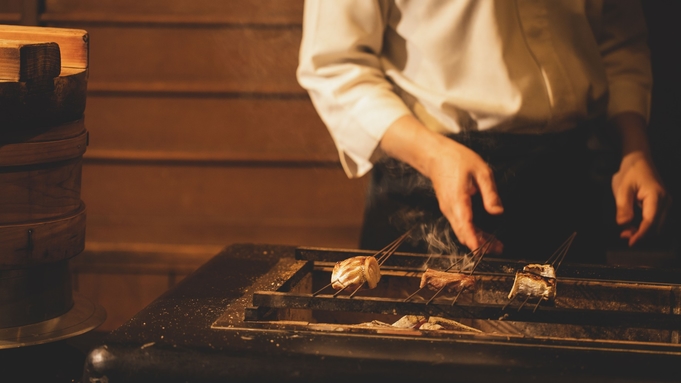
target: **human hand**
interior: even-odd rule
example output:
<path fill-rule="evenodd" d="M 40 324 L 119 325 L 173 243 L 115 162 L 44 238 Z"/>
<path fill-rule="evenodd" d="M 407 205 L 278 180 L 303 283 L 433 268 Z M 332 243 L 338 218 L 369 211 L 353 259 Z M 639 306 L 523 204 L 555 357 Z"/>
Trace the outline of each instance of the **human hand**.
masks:
<path fill-rule="evenodd" d="M 622 146 L 622 158 L 619 170 L 612 178 L 612 189 L 616 204 L 616 222 L 624 228 L 620 234 L 621 238 L 628 239 L 628 245 L 632 246 L 653 232 L 658 234 L 663 225 L 668 211 L 671 205 L 671 199 L 663 185 L 654 165 L 647 136 L 645 118 L 633 112 L 624 112 L 613 117 L 611 121 L 613 131 L 617 136 Z M 635 203 L 641 210 L 641 221 L 637 227 L 634 221 L 635 214 Z"/>
<path fill-rule="evenodd" d="M 619 171 L 612 177 L 612 188 L 616 204 L 616 221 L 619 225 L 624 227 L 620 234 L 621 238 L 628 240 L 628 245 L 632 246 L 651 233 L 659 233 L 664 223 L 665 218 L 671 204 L 671 199 L 662 184 L 649 157 L 640 151 L 636 151 L 623 156 Z M 637 227 L 633 221 L 635 216 L 635 203 L 641 208 L 641 220 Z"/>
<path fill-rule="evenodd" d="M 467 147 L 440 134 L 430 131 L 412 116 L 405 116 L 393 123 L 381 139 L 381 147 L 388 155 L 408 163 L 431 181 L 442 213 L 448 220 L 459 242 L 474 251 L 486 243 L 486 251 L 495 254 L 500 254 L 503 250 L 503 244 L 492 235 L 484 232 L 473 223 L 472 196 L 480 192 L 485 210 L 490 214 L 497 215 L 503 213 L 503 208 L 496 187 L 492 171 L 484 160 L 476 153 Z"/>
<path fill-rule="evenodd" d="M 448 220 L 455 234 L 460 242 L 472 250 L 477 249 L 489 242 L 487 251 L 494 254 L 500 254 L 503 250 L 503 244 L 491 234 L 484 232 L 473 223 L 472 196 L 480 192 L 485 210 L 490 214 L 497 215 L 503 213 L 503 208 L 496 187 L 492 171 L 484 160 L 476 153 L 467 147 L 445 137 L 434 150 L 433 155 L 423 174 L 431 180 L 442 213 Z"/>

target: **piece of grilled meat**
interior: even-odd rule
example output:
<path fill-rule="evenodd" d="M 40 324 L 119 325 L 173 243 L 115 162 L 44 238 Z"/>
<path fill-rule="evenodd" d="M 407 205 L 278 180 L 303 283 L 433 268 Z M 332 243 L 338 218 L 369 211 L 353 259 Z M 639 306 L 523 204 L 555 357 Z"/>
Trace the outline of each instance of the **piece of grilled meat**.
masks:
<path fill-rule="evenodd" d="M 438 291 L 443 288 L 447 293 L 457 292 L 461 290 L 474 287 L 475 283 L 475 279 L 473 276 L 455 272 L 450 272 L 440 271 L 429 268 L 423 273 L 420 284 L 420 288 L 426 287 L 431 290 Z"/>
<path fill-rule="evenodd" d="M 345 288 L 357 288 L 365 281 L 369 288 L 375 288 L 379 281 L 381 276 L 379 264 L 374 256 L 355 256 L 336 263 L 331 275 L 332 287 L 337 290 Z"/>

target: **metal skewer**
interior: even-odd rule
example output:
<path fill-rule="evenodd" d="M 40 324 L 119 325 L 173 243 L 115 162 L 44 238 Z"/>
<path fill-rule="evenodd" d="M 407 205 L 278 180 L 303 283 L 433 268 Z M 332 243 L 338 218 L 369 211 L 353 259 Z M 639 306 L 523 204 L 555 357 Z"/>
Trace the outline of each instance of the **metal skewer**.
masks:
<path fill-rule="evenodd" d="M 336 297 L 337 296 L 342 292 L 348 287 L 348 285 L 344 285 L 344 286 L 333 294 L 333 297 Z"/>
<path fill-rule="evenodd" d="M 388 258 L 393 254 L 394 254 L 399 247 L 406 239 L 410 233 L 415 228 L 411 228 L 386 247 L 378 252 L 378 254 L 384 251 L 386 252 L 382 255 L 378 256 L 374 255 L 377 260 L 379 267 L 383 265 Z M 364 279 L 357 288 L 351 293 L 349 297 L 352 298 L 360 289 L 366 282 Z"/>
<path fill-rule="evenodd" d="M 463 287 L 462 290 L 461 288 L 455 297 L 452 301 L 450 305 L 450 306 L 454 306 L 459 297 L 464 290 Z"/>
<path fill-rule="evenodd" d="M 408 301 L 419 292 L 425 288 L 420 288 L 418 289 L 406 298 L 405 298 L 404 302 L 407 302 Z"/>
<path fill-rule="evenodd" d="M 315 296 L 319 294 L 327 288 L 332 286 L 334 282 L 339 282 L 337 281 L 332 281 L 332 282 L 328 284 L 312 294 L 312 296 Z"/>
<path fill-rule="evenodd" d="M 486 242 L 476 249 L 466 254 L 475 257 L 478 252 L 480 252 L 480 254 L 477 258 L 472 268 L 469 273 L 469 275 L 472 275 L 474 270 L 481 261 L 484 255 L 491 245 L 492 238 L 489 238 Z M 430 304 L 434 299 L 436 297 L 445 289 L 446 285 L 444 285 L 436 292 L 431 297 L 426 303 L 426 305 Z M 423 289 L 422 287 L 405 299 L 405 303 L 407 301 L 417 293 Z M 454 303 L 464 289 L 462 288 L 457 295 L 454 301 Z M 455 266 L 453 265 L 444 270 L 444 272 L 447 272 Z"/>
<path fill-rule="evenodd" d="M 425 289 L 425 287 L 421 287 L 418 289 L 406 298 L 405 298 L 404 302 L 408 301 L 414 296 L 424 289 Z M 454 264 L 444 270 L 446 272 L 447 272 L 453 268 L 457 264 Z M 477 249 L 472 251 L 466 254 L 467 255 L 473 255 L 479 248 Z M 439 291 L 435 293 L 435 295 L 427 302 L 429 303 L 442 289 L 439 290 Z"/>
<path fill-rule="evenodd" d="M 518 295 L 514 295 L 513 298 L 509 299 L 507 303 L 502 307 L 502 311 L 506 310 L 507 307 L 514 301 L 517 296 Z"/>
<path fill-rule="evenodd" d="M 471 270 L 470 271 L 469 275 L 472 276 L 474 271 L 481 262 L 483 257 L 489 249 L 492 241 L 491 238 L 481 246 L 482 248 L 480 255 L 478 258 L 475 262 Z M 452 301 L 450 305 L 453 306 L 456 302 L 461 294 L 464 290 L 464 288 L 461 288 L 455 297 Z"/>
<path fill-rule="evenodd" d="M 567 254 L 570 247 L 575 238 L 577 233 L 573 232 L 563 244 L 547 259 L 546 264 L 550 264 L 554 267 L 554 271 L 557 270 Z"/>
<path fill-rule="evenodd" d="M 526 303 L 527 303 L 531 296 L 528 294 L 526 297 L 526 298 L 521 304 L 518 308 L 517 311 L 519 312 Z"/>
<path fill-rule="evenodd" d="M 374 255 L 377 259 L 379 266 L 382 266 L 392 254 L 394 254 L 401 244 L 407 239 L 409 235 L 414 229 L 414 227 L 407 231 L 390 244 L 376 254 L 386 251 L 383 255 L 378 256 Z"/>
<path fill-rule="evenodd" d="M 562 263 L 565 258 L 572 243 L 578 232 L 573 232 L 564 243 L 559 246 L 550 257 L 546 260 L 545 264 L 550 264 L 556 272 L 559 267 Z M 537 309 L 542 301 L 542 297 L 539 297 L 538 302 L 534 305 L 533 314 Z M 517 296 L 515 296 L 507 302 L 502 309 L 503 312 Z M 518 312 L 522 308 L 524 304 L 528 301 L 531 296 L 529 294 L 524 302 L 518 307 Z M 536 275 L 542 276 L 533 272 L 529 272 Z"/>
<path fill-rule="evenodd" d="M 426 302 L 426 305 L 430 304 L 434 299 L 437 295 L 438 295 L 445 289 L 446 285 L 443 285 L 436 293 L 432 295 L 430 299 Z"/>
<path fill-rule="evenodd" d="M 365 283 L 363 280 L 363 282 L 359 284 L 359 285 L 349 296 L 349 298 L 352 298 L 360 289 L 364 284 Z"/>

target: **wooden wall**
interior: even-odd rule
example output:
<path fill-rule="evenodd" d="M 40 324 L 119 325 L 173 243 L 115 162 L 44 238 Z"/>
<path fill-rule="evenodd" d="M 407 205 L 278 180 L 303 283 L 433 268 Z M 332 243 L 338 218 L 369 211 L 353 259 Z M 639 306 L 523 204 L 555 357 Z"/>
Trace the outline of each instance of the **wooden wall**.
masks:
<path fill-rule="evenodd" d="M 267 243 L 355 248 L 361 219 L 366 179 L 349 180 L 342 171 L 332 142 L 303 89 L 296 82 L 295 71 L 301 34 L 302 0 L 97 0 L 8 0 L 0 4 L 0 23 L 17 23 L 28 19 L 33 9 L 40 25 L 84 29 L 90 33 L 90 72 L 85 123 L 91 138 L 83 160 L 82 198 L 87 207 L 86 251 L 73 260 L 76 290 L 99 301 L 108 310 L 108 321 L 99 329 L 112 330 L 225 246 L 237 242 Z"/>

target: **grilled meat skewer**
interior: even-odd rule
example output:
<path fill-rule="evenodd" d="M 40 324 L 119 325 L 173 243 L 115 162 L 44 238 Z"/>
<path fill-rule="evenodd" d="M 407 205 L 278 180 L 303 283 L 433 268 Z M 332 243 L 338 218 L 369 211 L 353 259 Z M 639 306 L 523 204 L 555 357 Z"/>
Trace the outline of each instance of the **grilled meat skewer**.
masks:
<path fill-rule="evenodd" d="M 438 291 L 443 289 L 449 293 L 455 292 L 474 287 L 475 283 L 475 279 L 473 276 L 460 273 L 440 271 L 429 268 L 423 273 L 420 284 L 421 289 L 426 287 L 431 290 Z"/>
<path fill-rule="evenodd" d="M 531 298 L 538 298 L 542 300 L 550 301 L 554 299 L 556 295 L 556 275 L 555 270 L 551 264 L 528 264 L 523 269 L 516 272 L 514 283 L 508 296 L 510 300 L 514 299 L 517 295 L 525 296 Z"/>
<path fill-rule="evenodd" d="M 335 265 L 331 275 L 332 287 L 337 290 L 348 288 L 357 288 L 365 281 L 370 289 L 375 288 L 379 281 L 381 276 L 379 263 L 374 256 L 356 256 L 337 262 Z"/>

